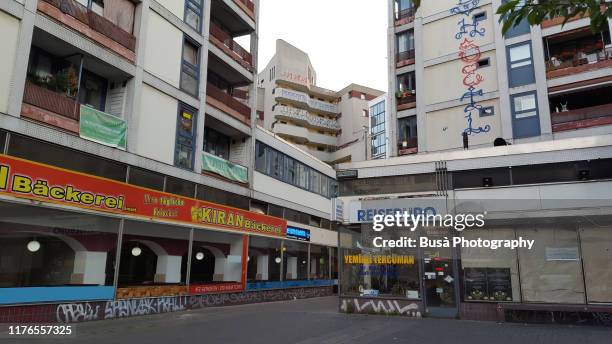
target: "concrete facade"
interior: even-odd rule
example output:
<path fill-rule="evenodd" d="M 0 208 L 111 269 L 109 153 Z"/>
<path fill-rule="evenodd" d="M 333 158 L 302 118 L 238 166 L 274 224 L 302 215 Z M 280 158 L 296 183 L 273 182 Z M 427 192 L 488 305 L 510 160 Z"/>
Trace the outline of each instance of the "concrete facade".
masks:
<path fill-rule="evenodd" d="M 276 40 L 276 53 L 259 75 L 258 82 L 259 111 L 263 116 L 262 126 L 276 133 L 319 159 L 331 164 L 352 161 L 362 161 L 366 159 L 365 153 L 368 140 L 367 129 L 369 120 L 367 102 L 375 97 L 380 96 L 382 92 L 363 86 L 352 84 L 337 92 L 317 86 L 317 75 L 307 54 L 283 40 Z"/>

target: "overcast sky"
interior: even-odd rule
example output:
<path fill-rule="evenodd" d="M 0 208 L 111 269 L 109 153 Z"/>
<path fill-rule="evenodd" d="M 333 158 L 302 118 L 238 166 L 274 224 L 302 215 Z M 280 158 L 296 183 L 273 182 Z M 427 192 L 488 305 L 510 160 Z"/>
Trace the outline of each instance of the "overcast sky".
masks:
<path fill-rule="evenodd" d="M 386 45 L 387 15 L 386 1 L 376 0 L 260 0 L 259 32 L 260 36 L 258 65 L 260 69 L 264 68 L 274 54 L 276 39 L 283 39 L 309 54 L 311 61 L 316 72 L 319 86 L 337 91 L 353 82 L 381 90 L 387 91 L 387 49 Z"/>

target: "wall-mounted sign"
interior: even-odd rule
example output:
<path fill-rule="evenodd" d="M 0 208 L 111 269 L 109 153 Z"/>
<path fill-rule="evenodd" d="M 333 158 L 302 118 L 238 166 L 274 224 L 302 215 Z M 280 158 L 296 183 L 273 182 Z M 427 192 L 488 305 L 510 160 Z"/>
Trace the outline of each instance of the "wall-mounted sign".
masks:
<path fill-rule="evenodd" d="M 416 215 L 420 214 L 427 215 L 429 214 L 434 215 L 438 214 L 442 215 L 447 214 L 447 209 L 446 198 L 426 197 L 417 197 L 413 198 L 399 198 L 367 201 L 352 201 L 349 205 L 349 223 L 368 223 L 373 221 L 375 215 L 392 215 L 405 212 Z"/>
<path fill-rule="evenodd" d="M 127 125 L 125 121 L 119 118 L 84 105 L 80 105 L 79 133 L 80 137 L 92 141 L 105 145 L 125 150 L 126 148 L 126 139 Z"/>
<path fill-rule="evenodd" d="M 112 180 L 54 167 L 0 154 L 0 195 L 93 210 L 102 212 L 119 214 L 171 223 L 182 223 L 197 227 L 263 234 L 281 237 L 285 236 L 287 224 L 285 220 L 252 212 L 136 186 Z"/>
<path fill-rule="evenodd" d="M 358 178 L 358 170 L 338 170 L 336 173 L 337 180 L 338 179 L 353 179 Z"/>
<path fill-rule="evenodd" d="M 288 226 L 286 232 L 286 237 L 289 238 L 304 241 L 310 241 L 310 230 L 306 229 Z"/>

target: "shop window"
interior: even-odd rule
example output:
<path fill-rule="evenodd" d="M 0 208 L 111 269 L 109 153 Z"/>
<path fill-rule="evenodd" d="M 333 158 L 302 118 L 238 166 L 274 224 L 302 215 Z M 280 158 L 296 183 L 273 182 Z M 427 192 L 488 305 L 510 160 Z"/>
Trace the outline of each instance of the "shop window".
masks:
<path fill-rule="evenodd" d="M 486 179 L 487 186 L 502 186 L 511 184 L 510 174 L 511 170 L 506 167 L 501 168 L 482 169 L 474 170 L 469 170 L 452 172 L 452 176 L 453 186 L 456 188 L 479 188 L 484 187 L 485 179 Z"/>
<path fill-rule="evenodd" d="M 428 191 L 436 188 L 436 180 L 434 174 L 417 174 L 410 175 L 374 178 L 366 178 L 350 180 L 346 180 L 339 182 L 339 195 L 344 196 L 367 195 L 376 194 Z"/>
<path fill-rule="evenodd" d="M 122 243 L 118 283 L 119 285 L 118 298 L 140 296 L 154 296 L 173 295 L 185 292 L 185 290 L 169 287 L 173 285 L 177 286 L 186 284 L 186 272 L 187 261 L 186 257 L 189 247 L 189 229 L 147 222 L 125 221 Z"/>
<path fill-rule="evenodd" d="M 378 296 L 415 299 L 421 298 L 419 291 L 420 281 L 416 249 L 374 248 L 373 243 L 374 236 L 386 239 L 396 240 L 402 237 L 410 237 L 418 240 L 417 233 L 397 228 L 389 228 L 381 232 L 374 232 L 371 224 L 363 224 L 359 226 L 342 227 L 340 235 L 341 239 L 340 258 L 342 265 L 342 276 L 340 288 L 342 296 Z M 397 255 L 404 258 L 393 264 L 363 264 L 354 257 L 371 257 L 372 255 L 381 256 Z"/>
<path fill-rule="evenodd" d="M 250 236 L 249 241 L 247 276 L 248 282 L 269 281 L 280 281 L 281 261 L 281 240 L 269 238 L 253 236 Z"/>
<path fill-rule="evenodd" d="M 531 44 L 530 42 L 526 42 L 507 47 L 509 80 L 509 87 L 515 87 L 535 83 L 535 77 L 532 57 Z"/>
<path fill-rule="evenodd" d="M 243 237 L 240 235 L 209 231 L 194 230 L 190 276 L 190 285 L 207 284 L 234 283 L 240 283 L 242 279 L 242 257 Z"/>
<path fill-rule="evenodd" d="M 204 147 L 204 151 L 211 154 L 219 157 L 226 160 L 229 160 L 230 150 L 230 137 L 227 136 L 211 128 L 206 127 L 205 130 Z"/>
<path fill-rule="evenodd" d="M 286 220 L 308 225 L 310 224 L 310 215 L 294 210 L 289 208 L 285 208 L 284 215 Z"/>
<path fill-rule="evenodd" d="M 27 287 L 78 286 L 84 285 L 93 286 L 113 286 L 115 251 L 120 220 L 89 215 L 7 203 L 0 203 L 0 214 L 10 214 L 10 217 L 3 217 L 0 221 L 0 280 L 0 288 Z M 13 303 L 21 303 L 18 299 Z"/>
<path fill-rule="evenodd" d="M 610 249 L 610 243 L 612 243 L 612 223 L 610 221 L 600 224 L 600 227 L 590 226 L 586 226 L 580 229 L 581 250 L 583 255 L 584 279 L 586 284 L 588 300 L 589 303 L 608 303 L 612 302 L 612 274 L 610 270 L 610 263 L 612 260 L 612 249 Z"/>
<path fill-rule="evenodd" d="M 516 250 L 512 250 L 508 248 L 500 248 L 496 250 L 475 247 L 473 248 L 461 247 L 462 271 L 464 290 L 463 301 L 472 301 L 513 302 L 520 302 L 520 291 Z M 514 229 L 494 228 L 492 229 L 473 229 L 461 232 L 466 240 L 476 240 L 480 238 L 484 240 L 515 240 Z"/>
<path fill-rule="evenodd" d="M 310 244 L 310 279 L 330 279 L 330 260 L 329 247 L 314 245 Z"/>
<path fill-rule="evenodd" d="M 175 165 L 188 170 L 193 170 L 195 156 L 194 151 L 195 149 L 197 121 L 197 110 L 182 103 L 179 103 L 176 134 L 175 153 Z"/>
<path fill-rule="evenodd" d="M 283 243 L 282 254 L 283 252 L 283 280 L 304 280 L 308 279 L 308 244 L 286 240 Z"/>
<path fill-rule="evenodd" d="M 33 139 L 23 136 L 15 134 L 11 134 L 8 150 L 8 155 L 14 156 L 28 160 L 63 168 L 84 173 L 124 182 L 126 179 L 126 165 L 102 158 L 103 157 L 90 155 L 46 142 Z"/>
<path fill-rule="evenodd" d="M 180 84 L 180 88 L 186 92 L 197 98 L 198 96 L 200 65 L 200 52 L 199 54 L 200 47 L 187 38 L 185 36 L 183 46 L 183 53 L 181 73 Z"/>
<path fill-rule="evenodd" d="M 578 239 L 578 234 L 576 228 L 561 228 L 558 224 L 556 228 L 546 228 L 542 226 L 517 230 L 517 236 L 529 240 L 535 240 L 532 249 L 521 248 L 518 253 L 519 257 L 520 275 L 523 302 L 561 303 L 568 304 L 579 304 L 585 302 L 585 291 Z"/>
<path fill-rule="evenodd" d="M 131 166 L 129 172 L 129 184 L 135 185 L 151 189 L 162 191 L 164 190 L 164 175 L 159 174 L 142 169 Z"/>
<path fill-rule="evenodd" d="M 165 192 L 190 198 L 194 198 L 195 194 L 195 183 L 188 181 L 175 178 L 171 177 L 166 177 L 166 181 Z"/>
<path fill-rule="evenodd" d="M 330 250 L 330 254 L 331 274 L 331 279 L 338 279 L 338 248 L 336 247 L 331 247 Z"/>
<path fill-rule="evenodd" d="M 184 21 L 195 30 L 198 32 L 201 32 L 202 12 L 202 0 L 185 0 L 185 8 Z"/>

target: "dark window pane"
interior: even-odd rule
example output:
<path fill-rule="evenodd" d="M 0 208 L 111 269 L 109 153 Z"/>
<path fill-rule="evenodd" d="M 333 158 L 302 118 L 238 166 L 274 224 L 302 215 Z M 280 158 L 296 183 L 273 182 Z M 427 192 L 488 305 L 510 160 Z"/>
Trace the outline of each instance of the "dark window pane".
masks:
<path fill-rule="evenodd" d="M 269 204 L 268 207 L 268 215 L 280 218 L 283 218 L 284 216 L 284 211 L 283 207 L 278 206 L 271 204 Z"/>
<path fill-rule="evenodd" d="M 166 184 L 166 192 L 187 197 L 192 198 L 195 196 L 195 183 L 171 177 L 167 177 Z"/>
<path fill-rule="evenodd" d="M 477 188 L 485 186 L 484 184 L 491 186 L 497 186 L 510 185 L 510 168 L 494 168 L 490 169 L 470 170 L 454 172 L 452 174 L 453 184 L 455 188 Z M 490 178 L 486 180 L 485 178 Z"/>
<path fill-rule="evenodd" d="M 128 180 L 130 184 L 148 188 L 163 191 L 164 183 L 164 176 L 153 172 L 134 167 L 130 167 L 129 178 Z"/>
<path fill-rule="evenodd" d="M 126 172 L 126 165 L 99 157 L 90 155 L 49 143 L 25 137 L 20 135 L 12 134 L 10 138 L 8 153 L 10 155 L 37 162 L 51 165 L 71 170 L 115 180 L 125 182 Z"/>
<path fill-rule="evenodd" d="M 182 89 L 188 93 L 195 96 L 197 95 L 198 87 L 198 80 L 189 74 L 185 72 L 182 72 L 181 81 L 181 86 L 180 84 L 181 89 Z"/>
<path fill-rule="evenodd" d="M 6 140 L 7 132 L 3 131 L 0 131 L 0 153 L 4 153 L 5 144 Z"/>

